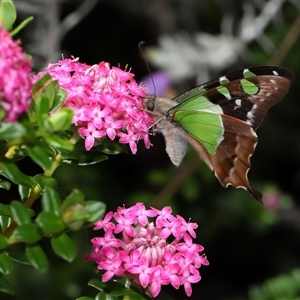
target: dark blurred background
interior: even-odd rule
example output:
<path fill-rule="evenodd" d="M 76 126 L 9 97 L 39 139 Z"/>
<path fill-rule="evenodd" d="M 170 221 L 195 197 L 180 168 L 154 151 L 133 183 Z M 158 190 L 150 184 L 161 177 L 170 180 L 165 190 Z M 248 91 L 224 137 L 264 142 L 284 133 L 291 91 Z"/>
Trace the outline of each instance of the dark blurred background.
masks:
<path fill-rule="evenodd" d="M 65 165 L 59 168 L 56 175 L 60 183 L 62 194 L 67 194 L 75 187 L 83 191 L 88 199 L 98 199 L 106 203 L 108 212 L 123 204 L 128 206 L 141 200 L 148 206 L 162 207 L 170 204 L 174 213 L 198 223 L 197 243 L 203 245 L 211 266 L 200 268 L 202 280 L 193 286 L 193 293 L 190 299 L 286 299 L 279 292 L 273 293 L 270 281 L 277 290 L 282 288 L 278 283 L 280 278 L 290 279 L 300 266 L 300 212 L 299 208 L 300 188 L 300 86 L 299 82 L 300 72 L 300 1 L 225 0 L 193 1 L 69 1 L 15 1 L 18 12 L 18 23 L 32 14 L 35 18 L 20 35 L 25 50 L 33 56 L 36 72 L 63 57 L 79 57 L 80 61 L 91 65 L 104 61 L 123 68 L 128 64 L 138 81 L 149 74 L 138 46 L 139 41 L 146 41 L 143 50 L 152 72 L 161 71 L 169 77 L 171 82 L 163 93 L 167 95 L 176 95 L 204 82 L 234 70 L 253 65 L 272 64 L 285 67 L 294 72 L 295 77 L 291 90 L 282 102 L 271 108 L 258 131 L 259 143 L 251 160 L 252 166 L 249 177 L 254 187 L 264 193 L 264 204 L 260 203 L 243 190 L 227 189 L 222 188 L 213 174 L 198 158 L 191 148 L 179 169 L 172 165 L 166 153 L 163 136 L 157 135 L 151 139 L 153 146 L 148 151 L 141 142 L 137 154 L 123 154 L 112 156 L 106 161 L 94 166 L 83 168 Z M 92 263 L 83 263 L 83 258 L 91 249 L 90 239 L 97 233 L 88 229 L 73 234 L 78 250 L 76 262 L 69 264 L 53 255 L 49 242 L 44 240 L 43 249 L 49 249 L 50 269 L 42 274 L 28 266 L 15 265 L 15 270 L 8 278 L 15 287 L 16 295 L 4 299 L 74 299 L 82 295 L 93 296 L 97 292 L 86 284 L 95 275 Z M 171 288 L 164 289 L 176 299 L 188 299 L 181 286 L 179 292 Z M 21 164 L 25 171 L 29 162 L 24 160 Z M 292 290 L 292 286 L 284 286 L 284 290 Z M 262 288 L 271 292 L 264 296 Z M 287 299 L 298 299 L 293 294 Z"/>

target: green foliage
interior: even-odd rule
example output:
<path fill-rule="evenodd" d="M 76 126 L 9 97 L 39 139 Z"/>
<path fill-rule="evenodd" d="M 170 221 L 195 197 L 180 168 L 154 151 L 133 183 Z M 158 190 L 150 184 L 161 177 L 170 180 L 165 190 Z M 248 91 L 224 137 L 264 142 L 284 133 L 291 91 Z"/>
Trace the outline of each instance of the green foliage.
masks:
<path fill-rule="evenodd" d="M 6 30 L 10 30 L 12 27 L 16 19 L 16 12 L 15 7 L 12 1 L 10 0 L 1 0 L 0 3 L 0 25 Z"/>
<path fill-rule="evenodd" d="M 84 166 L 97 163 L 107 159 L 108 154 L 117 154 L 125 151 L 123 146 L 105 140 L 98 144 L 98 151 L 87 153 L 78 135 L 72 126 L 73 110 L 62 107 L 66 98 L 66 91 L 61 89 L 57 81 L 53 81 L 50 76 L 47 74 L 35 83 L 32 94 L 32 103 L 28 115 L 22 115 L 17 123 L 1 123 L 0 134 L 0 189 L 8 191 L 16 187 L 20 199 L 11 199 L 8 204 L 0 203 L 0 223 L 1 227 L 0 240 L 0 291 L 13 295 L 13 289 L 9 282 L 3 277 L 10 274 L 13 268 L 13 262 L 29 265 L 41 272 L 47 271 L 49 264 L 47 253 L 43 248 L 43 241 L 49 238 L 52 250 L 58 257 L 68 262 L 73 262 L 78 252 L 70 235 L 72 231 L 77 231 L 92 224 L 104 215 L 106 206 L 97 200 L 86 201 L 84 194 L 77 189 L 69 190 L 69 194 L 62 197 L 58 190 L 58 183 L 54 175 L 56 169 L 64 163 L 80 166 Z M 7 29 L 11 29 L 16 18 L 14 4 L 10 1 L 0 1 L 0 23 Z M 26 174 L 27 170 L 20 169 L 19 162 L 26 157 L 41 170 L 33 175 Z M 21 23 L 14 31 L 14 35 L 29 22 L 30 18 Z M 42 202 L 40 206 L 33 206 L 38 201 Z"/>
<path fill-rule="evenodd" d="M 262 299 L 266 300 L 295 299 L 299 299 L 300 295 L 300 269 L 295 269 L 289 274 L 282 274 L 274 278 L 269 279 L 261 285 L 257 285 L 250 288 L 249 292 L 249 296 L 250 300 Z"/>
<path fill-rule="evenodd" d="M 112 299 L 118 300 L 127 299 L 142 300 L 146 300 L 150 299 L 146 294 L 142 295 L 141 293 L 134 290 L 131 285 L 128 279 L 114 279 L 104 283 L 96 278 L 94 278 L 89 281 L 88 285 L 94 288 L 99 291 L 95 297 L 90 299 L 101 299 L 105 300 Z M 172 299 L 164 297 L 160 299 L 172 300 Z M 85 299 L 81 297 L 75 300 L 81 300 Z"/>

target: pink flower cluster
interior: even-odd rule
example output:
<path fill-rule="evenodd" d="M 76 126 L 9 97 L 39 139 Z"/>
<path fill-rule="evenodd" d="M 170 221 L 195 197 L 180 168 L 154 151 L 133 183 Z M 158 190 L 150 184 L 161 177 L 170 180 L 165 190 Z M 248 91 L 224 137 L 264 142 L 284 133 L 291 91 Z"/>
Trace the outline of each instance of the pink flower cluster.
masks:
<path fill-rule="evenodd" d="M 31 102 L 32 83 L 30 74 L 31 70 L 31 60 L 23 53 L 22 49 L 17 42 L 12 39 L 9 33 L 0 27 L 0 106 L 4 109 L 5 115 L 3 121 L 8 122 L 16 122 L 20 115 L 28 110 Z"/>
<path fill-rule="evenodd" d="M 183 284 L 185 291 L 189 297 L 192 293 L 192 289 L 191 284 L 200 281 L 201 277 L 198 270 L 201 265 L 208 265 L 209 263 L 205 256 L 200 254 L 204 249 L 202 245 L 192 243 L 192 238 L 196 237 L 195 229 L 199 226 L 195 223 L 186 222 L 182 217 L 177 215 L 176 217 L 171 214 L 172 210 L 169 206 L 160 210 L 152 208 L 147 211 L 143 203 L 138 203 L 127 209 L 124 207 L 119 207 L 116 213 L 111 212 L 107 213 L 103 220 L 96 222 L 94 230 L 104 229 L 104 237 L 96 237 L 91 240 L 93 247 L 92 252 L 85 257 L 86 261 L 93 260 L 97 264 L 99 270 L 105 270 L 101 281 L 105 282 L 111 279 L 115 275 L 129 278 L 132 283 L 141 287 L 152 297 L 156 297 L 160 292 L 161 286 L 170 284 L 177 289 Z M 156 218 L 155 222 L 149 222 L 148 218 Z M 115 237 L 118 234 L 122 234 L 122 238 Z"/>
<path fill-rule="evenodd" d="M 148 129 L 153 123 L 152 117 L 143 110 L 142 101 L 146 95 L 145 86 L 138 85 L 134 79 L 134 74 L 116 67 L 111 68 L 109 64 L 104 62 L 91 66 L 78 62 L 78 58 L 74 59 L 64 59 L 54 64 L 49 64 L 45 71 L 34 77 L 34 82 L 46 73 L 49 73 L 53 79 L 58 81 L 61 88 L 67 90 L 67 99 L 64 106 L 74 109 L 74 116 L 72 122 L 77 128 L 81 137 L 85 138 L 85 146 L 86 150 L 90 150 L 95 144 L 95 139 L 99 139 L 106 136 L 112 140 L 119 136 L 119 142 L 124 144 L 128 143 L 133 153 L 137 152 L 137 141 L 143 139 L 146 147 L 150 148 L 150 142 L 148 133 Z"/>

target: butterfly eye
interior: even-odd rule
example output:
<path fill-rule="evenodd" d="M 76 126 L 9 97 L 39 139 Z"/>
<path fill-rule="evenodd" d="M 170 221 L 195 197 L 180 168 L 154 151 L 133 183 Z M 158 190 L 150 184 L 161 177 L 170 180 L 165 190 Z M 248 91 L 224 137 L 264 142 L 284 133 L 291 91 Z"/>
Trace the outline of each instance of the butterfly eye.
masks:
<path fill-rule="evenodd" d="M 154 99 L 150 98 L 152 99 L 148 99 L 147 104 L 147 110 L 152 111 L 153 111 L 155 106 L 154 101 Z"/>

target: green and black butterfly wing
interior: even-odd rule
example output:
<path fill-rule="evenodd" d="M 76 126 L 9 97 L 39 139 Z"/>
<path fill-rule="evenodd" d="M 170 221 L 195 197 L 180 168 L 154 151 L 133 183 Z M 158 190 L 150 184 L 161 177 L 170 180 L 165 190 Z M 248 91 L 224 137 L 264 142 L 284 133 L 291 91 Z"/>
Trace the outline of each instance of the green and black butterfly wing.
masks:
<path fill-rule="evenodd" d="M 248 180 L 247 174 L 251 166 L 250 159 L 255 149 L 257 142 L 257 137 L 255 131 L 262 121 L 269 108 L 281 100 L 289 90 L 293 76 L 291 72 L 283 68 L 270 66 L 259 66 L 233 72 L 204 84 L 178 96 L 174 100 L 179 104 L 167 111 L 167 117 L 170 122 L 181 128 L 187 133 L 184 137 L 195 149 L 201 157 L 214 172 L 222 186 L 226 187 L 230 185 L 247 189 L 256 199 L 261 200 L 262 196 L 259 192 L 252 188 Z"/>

